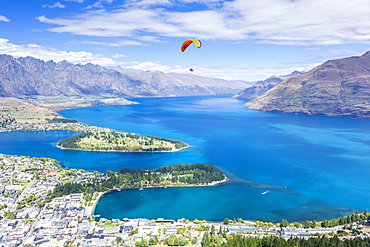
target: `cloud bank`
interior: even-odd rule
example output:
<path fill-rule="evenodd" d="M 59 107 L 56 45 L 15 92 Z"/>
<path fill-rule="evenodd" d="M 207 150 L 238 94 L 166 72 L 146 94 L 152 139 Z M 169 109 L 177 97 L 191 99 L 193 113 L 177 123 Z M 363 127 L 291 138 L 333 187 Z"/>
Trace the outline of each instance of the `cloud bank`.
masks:
<path fill-rule="evenodd" d="M 104 37 L 131 37 L 145 35 L 168 37 L 195 37 L 206 40 L 232 40 L 236 41 L 251 40 L 257 42 L 284 45 L 330 45 L 350 43 L 370 43 L 370 24 L 369 20 L 370 6 L 370 0 L 301 0 L 297 1 L 287 0 L 270 0 L 252 1 L 238 0 L 228 1 L 206 0 L 184 0 L 180 1 L 160 0 L 131 0 L 119 8 L 111 10 L 102 9 L 88 10 L 84 13 L 75 15 L 69 18 L 62 17 L 56 18 L 49 18 L 45 16 L 36 17 L 41 22 L 56 26 L 47 29 L 52 32 Z M 202 6 L 195 10 L 187 10 L 192 2 Z"/>
<path fill-rule="evenodd" d="M 75 64 L 79 63 L 84 64 L 92 62 L 99 65 L 104 66 L 117 66 L 121 64 L 109 58 L 104 57 L 100 55 L 96 55 L 89 52 L 82 51 L 78 52 L 74 52 L 60 51 L 44 47 L 34 44 L 22 45 L 18 45 L 10 43 L 9 40 L 0 38 L 0 54 L 5 54 L 10 55 L 16 57 L 24 57 L 29 56 L 37 58 L 46 61 L 52 60 L 58 62 L 65 60 Z"/>

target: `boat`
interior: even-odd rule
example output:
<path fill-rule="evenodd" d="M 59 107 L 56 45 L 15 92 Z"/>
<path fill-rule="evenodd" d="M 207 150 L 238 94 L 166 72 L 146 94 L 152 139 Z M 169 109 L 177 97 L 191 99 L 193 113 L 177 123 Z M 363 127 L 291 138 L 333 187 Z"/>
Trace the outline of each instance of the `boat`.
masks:
<path fill-rule="evenodd" d="M 270 191 L 266 191 L 264 192 L 260 193 L 263 195 L 269 192 Z"/>
<path fill-rule="evenodd" d="M 145 189 L 143 188 L 138 189 L 141 191 Z"/>

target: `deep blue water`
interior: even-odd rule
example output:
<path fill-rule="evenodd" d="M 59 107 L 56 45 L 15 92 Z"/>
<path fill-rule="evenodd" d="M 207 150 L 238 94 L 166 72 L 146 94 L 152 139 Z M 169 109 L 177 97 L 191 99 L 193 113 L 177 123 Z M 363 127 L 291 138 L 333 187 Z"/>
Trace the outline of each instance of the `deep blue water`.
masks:
<path fill-rule="evenodd" d="M 370 173 L 370 128 L 368 120 L 361 120 L 316 116 L 311 116 L 258 112 L 242 107 L 243 101 L 223 96 L 199 96 L 195 97 L 163 98 L 147 98 L 133 99 L 141 105 L 93 107 L 61 111 L 63 116 L 94 125 L 112 128 L 117 130 L 177 139 L 187 142 L 191 147 L 183 151 L 174 153 L 118 153 L 59 150 L 53 146 L 57 141 L 75 134 L 64 131 L 0 133 L 0 153 L 56 158 L 66 166 L 93 171 L 117 170 L 124 167 L 152 169 L 160 166 L 181 163 L 205 162 L 219 167 L 231 178 L 231 182 L 222 186 L 212 187 L 129 190 L 105 195 L 98 204 L 95 213 L 107 218 L 178 218 L 218 220 L 233 218 L 276 220 L 287 219 L 293 221 L 330 219 L 353 211 L 369 208 L 370 200 L 370 185 L 367 178 Z"/>

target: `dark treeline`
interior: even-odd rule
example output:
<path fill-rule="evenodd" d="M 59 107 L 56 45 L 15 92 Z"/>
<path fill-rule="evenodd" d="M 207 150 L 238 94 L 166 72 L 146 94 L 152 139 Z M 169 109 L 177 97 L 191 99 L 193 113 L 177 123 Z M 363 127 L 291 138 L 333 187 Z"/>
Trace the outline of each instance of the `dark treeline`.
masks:
<path fill-rule="evenodd" d="M 211 183 L 215 181 L 220 181 L 225 178 L 224 174 L 217 168 L 213 166 L 208 164 L 203 164 L 198 163 L 194 164 L 176 164 L 168 166 L 164 166 L 156 169 L 151 170 L 137 169 L 120 169 L 119 173 L 127 177 L 130 182 L 138 182 L 146 180 L 150 182 L 155 181 L 158 183 L 165 180 L 171 181 L 173 183 L 200 184 L 206 184 Z M 168 175 L 166 178 L 163 176 Z"/>
<path fill-rule="evenodd" d="M 49 120 L 49 123 L 77 123 L 77 121 L 72 119 L 62 118 L 55 118 L 51 120 Z"/>
<path fill-rule="evenodd" d="M 107 176 L 103 179 L 99 176 L 95 179 L 82 180 L 80 183 L 70 183 L 60 184 L 56 186 L 53 192 L 48 199 L 74 193 L 88 193 L 108 191 L 112 189 L 122 188 L 123 189 L 139 187 L 179 186 L 186 185 L 201 185 L 223 180 L 225 177 L 223 173 L 218 169 L 208 164 L 175 164 L 177 165 L 165 166 L 154 170 L 136 169 L 131 169 L 125 168 L 121 169 L 117 172 L 108 171 Z"/>
<path fill-rule="evenodd" d="M 202 247 L 212 247 L 210 246 L 219 247 L 302 247 L 327 247 L 331 246 L 336 247 L 366 247 L 370 246 L 370 238 L 357 238 L 351 239 L 341 240 L 336 237 L 331 238 L 325 237 L 316 238 L 312 237 L 307 239 L 293 237 L 295 238 L 283 239 L 285 238 L 275 236 L 259 238 L 250 237 L 246 237 L 239 235 L 233 235 L 226 243 L 216 244 L 211 241 L 211 237 L 210 239 L 202 242 Z"/>
<path fill-rule="evenodd" d="M 196 164 L 177 164 L 169 166 L 165 166 L 152 170 L 154 172 L 158 172 L 162 174 L 167 174 L 169 173 L 173 175 L 178 175 L 178 180 L 183 181 L 190 184 L 196 184 L 209 183 L 222 180 L 225 178 L 224 174 L 217 168 L 208 164 L 204 164 L 198 163 Z M 186 176 L 186 174 L 192 174 L 192 176 Z"/>
<path fill-rule="evenodd" d="M 64 184 L 58 184 L 54 189 L 53 193 L 53 197 L 59 197 L 64 195 L 68 195 L 70 194 L 86 192 L 86 187 L 78 183 L 68 183 Z"/>
<path fill-rule="evenodd" d="M 92 135 L 92 133 L 90 132 L 85 132 L 68 138 L 64 140 L 59 141 L 58 144 L 60 146 L 64 148 L 70 148 L 74 149 L 79 148 L 78 144 L 77 144 L 80 140 L 81 139 L 88 136 Z"/>

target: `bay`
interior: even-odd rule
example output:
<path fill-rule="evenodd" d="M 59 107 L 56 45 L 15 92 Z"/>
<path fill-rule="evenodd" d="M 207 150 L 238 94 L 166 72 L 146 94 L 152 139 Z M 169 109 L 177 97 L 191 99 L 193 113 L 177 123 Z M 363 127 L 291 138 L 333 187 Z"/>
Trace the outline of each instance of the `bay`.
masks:
<path fill-rule="evenodd" d="M 151 135 L 182 140 L 192 146 L 180 152 L 170 153 L 140 153 L 96 152 L 61 150 L 54 147 L 56 142 L 75 133 L 64 131 L 0 133 L 0 153 L 56 158 L 65 166 L 92 171 L 117 171 L 121 168 L 138 168 L 151 169 L 166 165 L 182 163 L 207 163 L 217 166 L 231 178 L 230 182 L 222 186 L 210 187 L 128 190 L 105 195 L 98 204 L 94 213 L 106 218 L 179 218 L 217 220 L 227 218 L 261 219 L 275 221 L 286 219 L 290 221 L 317 220 L 329 219 L 352 212 L 356 209 L 365 210 L 369 206 L 370 186 L 367 182 L 370 169 L 370 142 L 369 121 L 352 119 L 259 112 L 242 107 L 243 101 L 224 96 L 199 96 L 195 97 L 153 98 L 132 99 L 141 105 L 91 107 L 61 111 L 63 116 L 93 125 L 145 135 Z"/>

